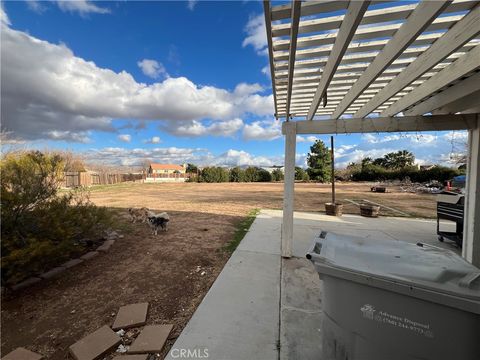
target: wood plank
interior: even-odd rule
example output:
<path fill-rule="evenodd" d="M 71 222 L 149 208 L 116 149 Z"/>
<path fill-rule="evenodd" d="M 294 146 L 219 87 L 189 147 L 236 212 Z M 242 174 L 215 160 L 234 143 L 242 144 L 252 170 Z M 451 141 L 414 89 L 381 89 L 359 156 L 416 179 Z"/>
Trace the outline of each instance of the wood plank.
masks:
<path fill-rule="evenodd" d="M 432 114 L 436 115 L 443 114 L 449 114 L 459 112 L 463 114 L 474 113 L 480 113 L 480 89 L 479 91 L 474 92 L 467 96 L 463 97 L 444 106 L 432 111 Z"/>
<path fill-rule="evenodd" d="M 353 39 L 354 41 L 380 38 L 387 37 L 392 37 L 402 25 L 401 23 L 397 23 L 393 24 L 376 26 L 372 26 L 358 29 Z M 297 40 L 297 49 L 323 45 L 332 44 L 335 42 L 337 31 L 333 31 L 332 33 L 302 37 Z M 430 24 L 425 31 L 429 32 L 449 29 L 453 25 L 462 19 L 464 15 L 453 15 L 451 16 L 439 17 Z M 288 50 L 289 46 L 290 40 L 277 40 L 273 42 L 273 51 L 284 50 Z"/>
<path fill-rule="evenodd" d="M 347 8 L 349 1 L 327 0 L 317 1 L 303 2 L 301 9 L 301 16 L 307 16 L 320 13 L 333 12 L 342 10 Z M 285 19 L 289 18 L 291 15 L 291 4 L 285 4 L 272 7 L 272 19 L 273 21 Z"/>
<path fill-rule="evenodd" d="M 462 251 L 462 257 L 476 266 L 480 268 L 480 223 L 478 220 L 480 216 L 480 129 L 480 125 L 476 128 L 469 130 L 468 143 L 468 157 L 466 183 L 465 208 L 465 219 L 463 232 L 464 236 Z"/>
<path fill-rule="evenodd" d="M 477 6 L 466 15 L 426 51 L 408 66 L 407 69 L 400 74 L 393 80 L 373 99 L 355 114 L 356 117 L 364 117 L 420 76 L 432 68 L 443 59 L 457 50 L 474 37 L 480 32 L 480 28 L 478 24 L 480 21 L 480 6 Z"/>
<path fill-rule="evenodd" d="M 430 131 L 459 130 L 475 128 L 480 120 L 480 114 L 458 114 L 454 115 L 411 116 L 399 117 L 360 118 L 342 119 L 317 120 L 313 121 L 304 120 L 295 122 L 297 134 L 329 134 L 352 133 L 385 132 Z M 285 134 L 285 122 L 282 125 L 282 133 Z"/>
<path fill-rule="evenodd" d="M 405 115 L 420 115 L 431 112 L 436 109 L 446 107 L 444 111 L 438 112 L 438 114 L 453 113 L 467 109 L 467 107 L 446 106 L 450 104 L 454 103 L 479 91 L 480 89 L 480 72 L 479 72 L 433 96 L 426 100 L 405 111 Z M 477 104 L 480 104 L 480 92 L 478 95 L 473 97 L 474 100 L 476 97 Z"/>
<path fill-rule="evenodd" d="M 273 82 L 275 78 L 274 69 L 274 61 L 272 39 L 271 27 L 271 23 L 270 0 L 264 0 L 263 3 L 265 23 L 267 40 L 268 45 L 270 73 Z M 273 83 L 272 90 L 274 98 L 274 103 L 275 115 L 278 120 L 277 114 L 278 110 L 277 109 L 277 104 L 276 87 Z"/>
<path fill-rule="evenodd" d="M 419 4 L 415 10 L 403 24 L 393 37 L 387 44 L 382 51 L 372 62 L 359 79 L 352 87 L 333 114 L 333 118 L 337 118 L 341 116 L 362 92 L 409 46 L 435 19 L 448 5 L 449 1 L 438 1 L 432 2 L 428 1 L 424 1 Z"/>
<path fill-rule="evenodd" d="M 292 17 L 291 27 L 289 56 L 288 69 L 288 80 L 287 95 L 286 114 L 286 118 L 288 122 L 290 103 L 292 93 L 293 78 L 295 63 L 296 46 L 297 42 L 299 21 L 300 20 L 301 2 L 299 1 L 292 0 L 293 2 L 291 18 Z"/>
<path fill-rule="evenodd" d="M 291 121 L 282 123 L 282 130 L 285 135 L 285 166 L 284 189 L 283 212 L 283 216 L 281 236 L 281 252 L 283 257 L 288 258 L 292 256 L 293 230 L 294 194 L 295 167 L 296 139 L 296 122 Z"/>
<path fill-rule="evenodd" d="M 381 9 L 371 10 L 366 12 L 364 17 L 361 18 L 361 24 L 363 25 L 401 20 L 406 18 L 410 15 L 417 5 L 415 4 L 409 4 L 407 5 L 393 6 Z M 323 17 L 311 20 L 305 20 L 300 22 L 298 31 L 300 34 L 312 32 L 317 32 L 336 29 L 340 27 L 345 18 L 346 15 L 339 15 L 337 16 Z M 272 26 L 272 31 L 273 37 L 287 36 L 290 32 L 291 26 L 290 22 L 283 24 Z M 349 8 L 351 5 L 352 1 L 350 1 Z"/>
<path fill-rule="evenodd" d="M 475 70 L 480 68 L 480 46 L 478 46 L 436 74 L 409 93 L 393 104 L 387 109 L 382 112 L 380 116 L 392 116 L 402 111 L 408 107 L 416 103 L 420 100 L 436 92 L 445 86 Z"/>

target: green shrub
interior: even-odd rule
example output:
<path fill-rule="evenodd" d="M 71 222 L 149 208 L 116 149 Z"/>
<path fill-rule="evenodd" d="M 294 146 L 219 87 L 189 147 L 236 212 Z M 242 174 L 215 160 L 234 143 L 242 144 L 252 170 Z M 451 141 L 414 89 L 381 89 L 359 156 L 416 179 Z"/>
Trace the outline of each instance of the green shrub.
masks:
<path fill-rule="evenodd" d="M 239 167 L 235 167 L 229 170 L 229 181 L 232 182 L 244 182 L 245 180 L 245 171 L 243 170 Z"/>
<path fill-rule="evenodd" d="M 279 169 L 274 169 L 272 173 L 272 180 L 275 181 L 283 181 L 284 179 L 284 173 Z"/>
<path fill-rule="evenodd" d="M 200 182 L 214 183 L 227 182 L 229 181 L 229 176 L 227 170 L 221 167 L 207 167 L 202 170 Z"/>
<path fill-rule="evenodd" d="M 245 171 L 245 182 L 254 182 L 258 181 L 258 169 L 255 167 L 248 167 Z"/>
<path fill-rule="evenodd" d="M 260 168 L 257 168 L 257 182 L 271 182 L 272 180 L 272 174 L 268 171 L 264 169 Z"/>
<path fill-rule="evenodd" d="M 60 155 L 42 153 L 36 151 L 10 154 L 4 157 L 1 162 L 1 210 L 2 226 L 1 257 L 2 285 L 10 285 L 60 264 L 75 254 L 83 252 L 87 241 L 100 239 L 104 230 L 110 225 L 110 217 L 106 209 L 97 207 L 91 203 L 85 190 L 81 189 L 61 195 L 57 193 L 64 165 Z"/>
<path fill-rule="evenodd" d="M 300 181 L 307 181 L 310 179 L 308 173 L 303 169 L 299 167 L 295 167 L 295 180 Z"/>
<path fill-rule="evenodd" d="M 361 167 L 352 167 L 351 179 L 354 181 L 374 181 L 397 180 L 403 180 L 407 178 L 414 182 L 426 182 L 435 180 L 442 182 L 451 179 L 455 176 L 460 175 L 461 171 L 454 169 L 441 166 L 436 166 L 428 170 L 420 170 L 413 166 L 409 166 L 393 170 L 388 170 L 381 166 L 372 164 L 368 164 Z"/>

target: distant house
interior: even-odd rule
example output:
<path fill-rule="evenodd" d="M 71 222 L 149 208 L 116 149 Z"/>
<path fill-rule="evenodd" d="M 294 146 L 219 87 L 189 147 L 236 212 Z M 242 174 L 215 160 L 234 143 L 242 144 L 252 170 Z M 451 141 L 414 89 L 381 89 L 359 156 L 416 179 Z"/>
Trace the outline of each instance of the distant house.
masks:
<path fill-rule="evenodd" d="M 182 165 L 172 164 L 166 164 L 150 163 L 147 175 L 145 182 L 160 182 L 181 181 L 185 181 L 186 177 L 186 164 Z"/>
<path fill-rule="evenodd" d="M 284 172 L 284 166 L 280 166 L 274 165 L 273 166 L 265 167 L 260 167 L 263 169 L 269 172 L 270 173 L 271 173 L 276 170 L 280 170 L 283 174 Z"/>

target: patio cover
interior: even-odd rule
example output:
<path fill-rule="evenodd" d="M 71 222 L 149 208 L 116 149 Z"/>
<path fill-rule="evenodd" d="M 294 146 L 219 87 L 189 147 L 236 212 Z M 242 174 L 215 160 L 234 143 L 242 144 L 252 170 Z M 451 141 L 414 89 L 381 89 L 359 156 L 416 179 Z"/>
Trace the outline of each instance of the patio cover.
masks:
<path fill-rule="evenodd" d="M 467 189 L 463 256 L 480 267 L 480 198 L 479 165 L 480 131 L 480 1 L 422 1 L 414 2 L 392 1 L 325 1 L 294 1 L 273 6 L 269 1 L 264 1 L 264 12 L 276 119 L 285 119 L 281 129 L 286 136 L 284 214 L 282 229 L 282 255 L 290 257 L 293 234 L 293 201 L 296 134 L 312 134 L 446 130 L 469 129 Z"/>

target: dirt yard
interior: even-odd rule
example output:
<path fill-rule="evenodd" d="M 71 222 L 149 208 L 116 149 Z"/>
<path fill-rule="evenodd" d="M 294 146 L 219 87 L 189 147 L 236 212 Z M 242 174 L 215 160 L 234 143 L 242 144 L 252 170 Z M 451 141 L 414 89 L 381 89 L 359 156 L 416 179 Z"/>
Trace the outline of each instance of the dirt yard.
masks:
<path fill-rule="evenodd" d="M 116 240 L 110 251 L 64 272 L 57 278 L 41 282 L 23 291 L 3 297 L 1 313 L 1 350 L 4 355 L 20 345 L 43 354 L 46 359 L 66 359 L 69 346 L 87 334 L 106 324 L 111 325 L 120 306 L 138 302 L 150 302 L 148 324 L 173 323 L 175 327 L 164 354 L 175 341 L 230 256 L 223 248 L 231 240 L 238 224 L 250 210 L 257 208 L 282 208 L 282 184 L 271 183 L 179 184 L 141 184 L 137 183 L 94 188 L 90 198 L 97 204 L 115 209 L 117 228 L 125 237 Z M 357 201 L 367 199 L 418 217 L 435 217 L 435 196 L 404 193 L 394 187 L 386 194 L 370 192 L 370 184 L 337 184 L 337 200 L 345 204 L 344 213 L 359 213 L 358 207 L 345 200 Z M 143 206 L 158 211 L 167 211 L 171 217 L 168 232 L 153 236 L 145 224 L 130 224 L 126 217 L 127 208 Z M 315 212 L 323 211 L 324 203 L 330 199 L 330 186 L 315 184 L 296 184 L 295 210 Z M 382 215 L 399 216 L 395 211 L 381 209 Z"/>

